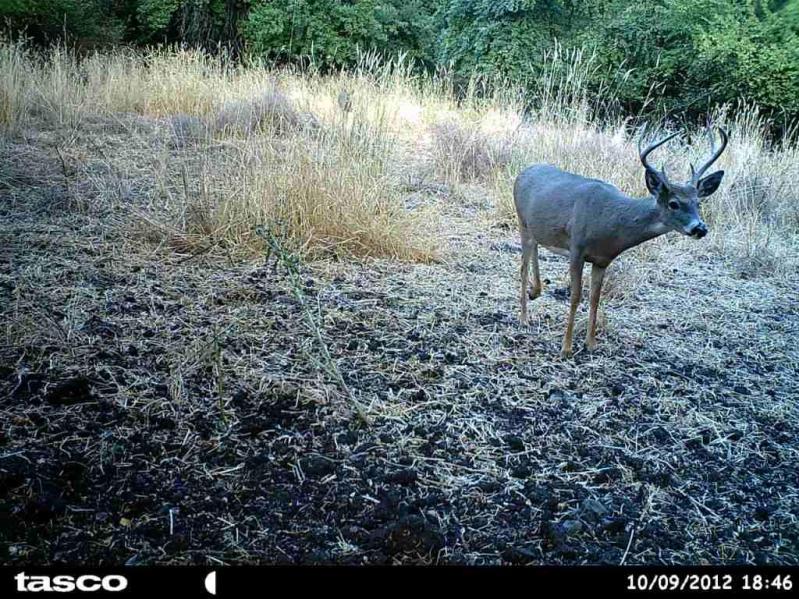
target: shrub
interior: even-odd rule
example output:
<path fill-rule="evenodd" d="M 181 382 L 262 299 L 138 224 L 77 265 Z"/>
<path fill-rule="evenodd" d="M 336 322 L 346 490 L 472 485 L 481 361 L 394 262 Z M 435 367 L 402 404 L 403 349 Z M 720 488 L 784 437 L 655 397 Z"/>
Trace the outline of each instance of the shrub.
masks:
<path fill-rule="evenodd" d="M 497 138 L 483 132 L 476 126 L 465 126 L 453 121 L 433 125 L 431 129 L 433 158 L 437 176 L 449 183 L 465 182 L 479 180 L 487 180 L 497 169 L 507 166 L 511 158 L 512 140 L 508 138 Z"/>
<path fill-rule="evenodd" d="M 236 132 L 248 134 L 263 128 L 268 128 L 278 133 L 285 133 L 298 128 L 302 125 L 303 121 L 300 114 L 294 107 L 290 99 L 275 87 L 266 90 L 259 96 L 250 100 L 228 102 L 223 105 L 216 116 L 216 128 L 221 131 Z"/>

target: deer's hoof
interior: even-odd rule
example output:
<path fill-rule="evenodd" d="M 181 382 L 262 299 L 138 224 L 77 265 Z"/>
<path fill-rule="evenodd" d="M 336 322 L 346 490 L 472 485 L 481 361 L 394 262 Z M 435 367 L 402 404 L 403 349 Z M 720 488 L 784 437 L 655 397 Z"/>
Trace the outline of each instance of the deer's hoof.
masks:
<path fill-rule="evenodd" d="M 529 290 L 528 291 L 528 299 L 533 300 L 537 298 L 541 295 L 541 288 L 539 287 L 537 288 L 533 288 Z"/>
<path fill-rule="evenodd" d="M 586 342 L 586 347 L 589 352 L 593 352 L 595 351 L 597 347 L 597 343 L 595 339 L 588 339 Z"/>
<path fill-rule="evenodd" d="M 568 359 L 572 357 L 573 353 L 571 348 L 563 348 L 561 352 L 561 357 L 564 359 Z"/>

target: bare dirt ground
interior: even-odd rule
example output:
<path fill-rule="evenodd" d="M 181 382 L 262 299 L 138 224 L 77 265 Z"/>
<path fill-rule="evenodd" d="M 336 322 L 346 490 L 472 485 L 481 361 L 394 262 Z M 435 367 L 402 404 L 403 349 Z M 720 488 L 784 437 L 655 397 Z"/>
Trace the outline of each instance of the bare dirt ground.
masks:
<path fill-rule="evenodd" d="M 478 196 L 429 193 L 421 200 L 441 205 L 443 260 L 440 264 L 321 260 L 301 266 L 302 293 L 351 395 L 367 408 L 369 425 L 355 418 L 343 386 L 327 373 L 320 349 L 284 270 L 262 260 L 229 260 L 222 251 L 193 257 L 130 238 L 130 214 L 144 209 L 150 182 L 130 173 L 106 173 L 92 147 L 60 157 L 54 140 L 42 133 L 4 144 L 0 190 L 0 301 L 4 330 L 0 354 L 0 561 L 4 563 L 611 563 L 799 563 L 799 348 L 799 286 L 796 281 L 749 275 L 690 241 L 668 237 L 616 264 L 618 279 L 609 283 L 597 352 L 563 360 L 557 355 L 567 308 L 564 259 L 542 252 L 543 276 L 552 282 L 531 306 L 532 325 L 522 328 L 517 319 L 518 245 L 514 231 L 492 225 Z M 118 203 L 101 207 L 90 202 L 101 181 L 118 187 Z M 104 154 L 124 151 L 124 131 Z"/>

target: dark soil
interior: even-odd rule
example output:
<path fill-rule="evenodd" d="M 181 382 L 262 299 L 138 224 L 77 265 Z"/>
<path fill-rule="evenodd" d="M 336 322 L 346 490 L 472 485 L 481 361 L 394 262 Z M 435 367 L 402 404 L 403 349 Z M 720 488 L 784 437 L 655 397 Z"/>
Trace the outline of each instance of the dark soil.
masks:
<path fill-rule="evenodd" d="M 70 210 L 61 185 L 28 184 L 0 187 L 0 293 L 5 335 L 0 350 L 0 563 L 166 563 L 749 563 L 798 564 L 799 467 L 798 290 L 792 281 L 736 279 L 713 257 L 680 261 L 668 280 L 654 278 L 626 296 L 607 298 L 598 352 L 563 360 L 557 354 L 568 300 L 558 282 L 531 304 L 534 324 L 523 329 L 516 318 L 517 253 L 513 232 L 482 225 L 472 214 L 444 205 L 456 236 L 450 261 L 435 265 L 323 261 L 302 266 L 303 294 L 347 388 L 332 376 L 284 271 L 262 261 L 232 263 L 212 252 L 192 260 L 146 245 L 132 246 L 100 210 Z M 563 277 L 564 260 L 542 254 L 542 267 L 553 280 Z M 352 398 L 366 407 L 369 425 L 353 413 Z"/>

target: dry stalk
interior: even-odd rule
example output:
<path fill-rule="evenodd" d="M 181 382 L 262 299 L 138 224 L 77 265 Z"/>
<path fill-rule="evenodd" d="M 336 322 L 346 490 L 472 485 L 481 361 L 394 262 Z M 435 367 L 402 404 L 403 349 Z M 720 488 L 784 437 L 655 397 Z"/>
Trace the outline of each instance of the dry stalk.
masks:
<path fill-rule="evenodd" d="M 357 400 L 341 374 L 336 362 L 332 357 L 325 341 L 320 327 L 306 301 L 300 278 L 301 259 L 297 254 L 287 249 L 281 240 L 280 232 L 276 233 L 265 227 L 260 226 L 256 228 L 256 234 L 266 242 L 267 246 L 265 261 L 268 262 L 273 255 L 277 265 L 281 265 L 287 273 L 292 292 L 299 304 L 307 325 L 318 345 L 322 358 L 321 365 L 324 371 L 336 381 L 342 392 L 353 406 L 358 417 L 364 424 L 370 424 L 370 420 L 364 406 Z"/>

